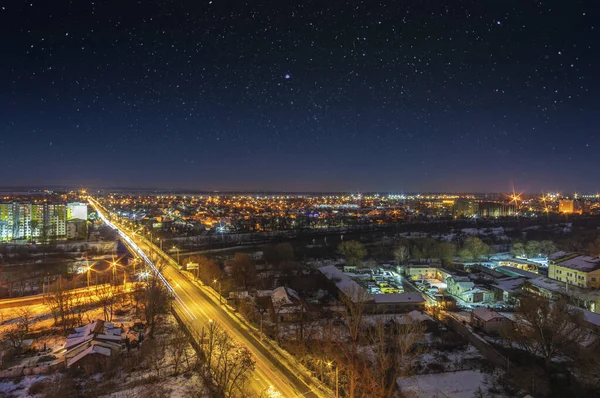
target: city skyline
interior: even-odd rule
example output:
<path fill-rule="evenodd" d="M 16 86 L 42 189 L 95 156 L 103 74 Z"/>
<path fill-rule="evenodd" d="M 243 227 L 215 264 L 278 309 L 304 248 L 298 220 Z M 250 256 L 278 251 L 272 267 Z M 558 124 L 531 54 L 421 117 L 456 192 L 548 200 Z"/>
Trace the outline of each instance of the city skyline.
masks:
<path fill-rule="evenodd" d="M 482 7 L 475 1 L 425 5 L 419 2 L 364 4 L 273 4 L 271 8 L 256 4 L 185 1 L 167 6 L 123 4 L 111 1 L 99 4 L 18 3 L 0 8 L 2 40 L 7 56 L 0 70 L 5 77 L 0 145 L 5 164 L 0 173 L 2 185 L 38 185 L 125 186 L 212 190 L 450 192 L 511 191 L 513 182 L 519 191 L 598 191 L 588 171 L 598 167 L 598 122 L 597 33 L 598 7 L 588 2 L 503 2 Z"/>

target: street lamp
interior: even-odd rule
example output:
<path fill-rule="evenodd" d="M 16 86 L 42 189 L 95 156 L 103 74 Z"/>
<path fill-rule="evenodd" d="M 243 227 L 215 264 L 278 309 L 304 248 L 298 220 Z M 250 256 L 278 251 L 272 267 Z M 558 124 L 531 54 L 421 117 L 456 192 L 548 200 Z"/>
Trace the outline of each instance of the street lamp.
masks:
<path fill-rule="evenodd" d="M 336 390 L 335 397 L 338 398 L 339 398 L 339 382 L 338 367 L 336 363 L 335 368 L 335 374 L 336 386 Z M 327 365 L 330 369 L 331 368 L 333 364 L 331 361 L 327 363 Z"/>
<path fill-rule="evenodd" d="M 86 269 L 87 273 L 87 288 L 89 291 L 90 285 L 90 276 L 91 266 L 88 265 Z"/>
<path fill-rule="evenodd" d="M 222 305 L 221 298 L 222 297 L 221 294 L 221 281 L 216 279 L 214 279 L 213 282 L 215 285 L 218 281 L 219 285 L 219 304 Z"/>
<path fill-rule="evenodd" d="M 179 265 L 179 248 L 175 246 L 174 247 L 173 245 L 172 250 L 175 250 L 177 254 L 177 262 Z"/>
<path fill-rule="evenodd" d="M 115 277 L 117 262 L 113 260 L 111 264 L 112 268 L 112 283 L 114 286 L 115 281 Z"/>

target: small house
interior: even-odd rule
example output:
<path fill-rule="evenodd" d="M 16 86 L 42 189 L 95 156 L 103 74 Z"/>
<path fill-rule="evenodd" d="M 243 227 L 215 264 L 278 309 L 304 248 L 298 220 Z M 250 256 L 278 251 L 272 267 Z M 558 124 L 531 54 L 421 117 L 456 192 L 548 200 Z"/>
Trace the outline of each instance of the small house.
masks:
<path fill-rule="evenodd" d="M 500 334 L 501 329 L 512 323 L 510 319 L 490 309 L 483 307 L 479 307 L 474 309 L 471 313 L 471 325 L 476 328 L 483 330 L 487 334 Z"/>

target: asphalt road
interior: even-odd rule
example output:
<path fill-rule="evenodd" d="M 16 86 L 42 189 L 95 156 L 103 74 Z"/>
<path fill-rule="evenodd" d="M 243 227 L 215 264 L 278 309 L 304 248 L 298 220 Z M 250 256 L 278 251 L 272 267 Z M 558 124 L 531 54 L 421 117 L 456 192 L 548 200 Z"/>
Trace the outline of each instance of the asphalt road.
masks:
<path fill-rule="evenodd" d="M 240 344 L 249 349 L 256 363 L 256 367 L 251 380 L 251 387 L 258 396 L 268 391 L 272 392 L 269 396 L 292 397 L 323 397 L 332 395 L 319 390 L 309 377 L 305 380 L 297 366 L 276 349 L 268 348 L 268 344 L 263 345 L 252 330 L 248 330 L 246 325 L 237 319 L 226 310 L 225 304 L 220 305 L 218 299 L 210 293 L 209 289 L 198 286 L 184 275 L 178 268 L 172 259 L 142 237 L 135 235 L 131 237 L 119 228 L 122 238 L 147 262 L 149 266 L 154 267 L 154 263 L 149 256 L 150 253 L 155 253 L 163 258 L 169 265 L 161 271 L 161 277 L 173 294 L 176 305 L 185 322 L 195 328 L 194 332 L 200 334 L 202 329 L 211 320 L 217 323 L 233 338 Z M 90 201 L 94 207 L 98 209 L 95 201 Z"/>

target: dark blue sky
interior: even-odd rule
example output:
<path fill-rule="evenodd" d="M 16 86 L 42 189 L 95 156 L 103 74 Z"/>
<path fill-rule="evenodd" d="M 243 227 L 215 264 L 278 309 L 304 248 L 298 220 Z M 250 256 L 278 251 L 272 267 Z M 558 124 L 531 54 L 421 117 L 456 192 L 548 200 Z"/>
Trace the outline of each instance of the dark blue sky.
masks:
<path fill-rule="evenodd" d="M 3 165 L 0 171 L 0 185 L 60 184 L 234 190 L 508 191 L 513 180 L 518 190 L 595 191 L 599 189 L 600 109 L 599 85 L 600 5 L 597 1 L 422 1 L 185 1 L 34 1 L 5 1 L 0 8 L 0 41 L 2 45 L 0 143 Z"/>

